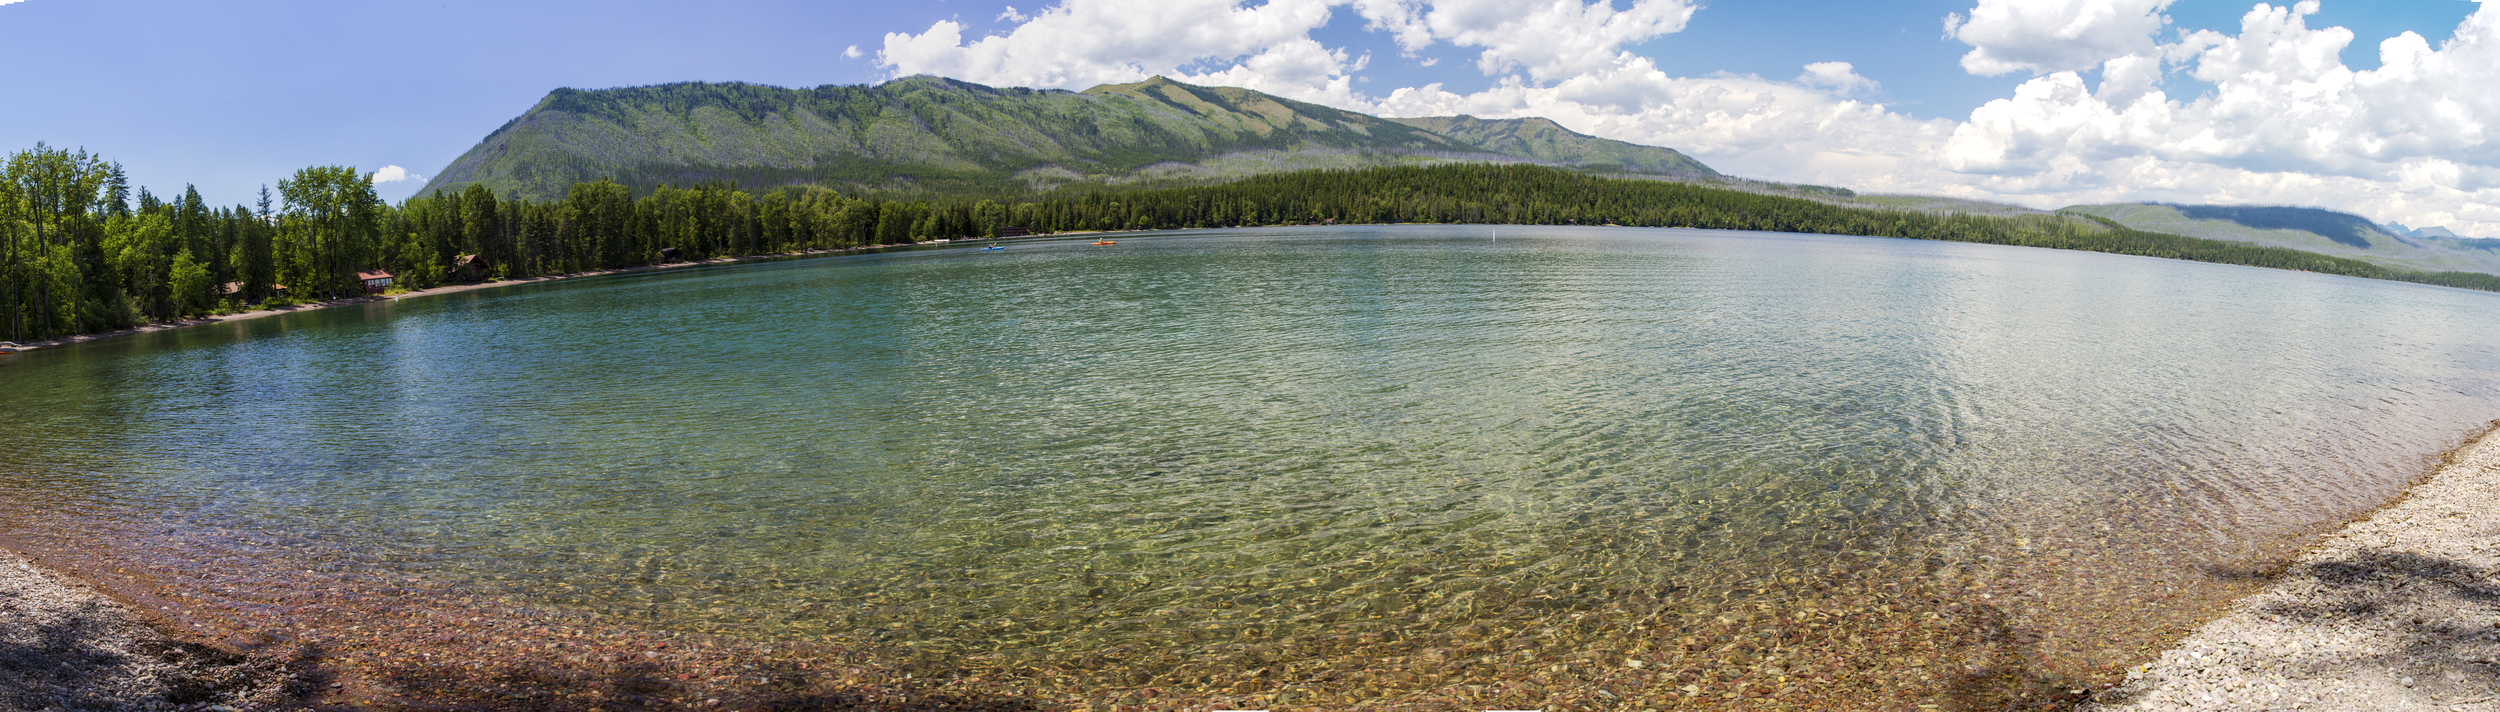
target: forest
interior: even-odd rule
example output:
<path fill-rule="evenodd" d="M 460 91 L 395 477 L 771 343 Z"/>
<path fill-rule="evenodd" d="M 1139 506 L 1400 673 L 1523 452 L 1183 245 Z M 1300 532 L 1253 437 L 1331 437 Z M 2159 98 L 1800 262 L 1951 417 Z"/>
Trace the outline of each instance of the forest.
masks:
<path fill-rule="evenodd" d="M 2137 231 L 2100 218 L 2071 215 L 1992 217 L 1844 207 L 1807 199 L 1521 164 L 1467 164 L 1270 174 L 1218 185 L 1121 191 L 1099 187 L 1006 199 L 899 200 L 811 187 L 750 194 L 726 183 L 658 187 L 642 195 L 608 179 L 574 184 L 560 200 L 501 200 L 480 186 L 387 204 L 376 195 L 369 175 L 344 166 L 307 167 L 263 190 L 252 204 L 211 207 L 192 188 L 169 198 L 130 188 L 121 166 L 94 154 L 39 145 L 10 155 L 0 172 L 0 318 L 10 341 L 39 340 L 273 305 L 362 295 L 361 271 L 388 271 L 401 289 L 426 289 L 459 279 L 511 279 L 656 264 L 667 249 L 690 260 L 1030 234 L 1326 223 L 1605 224 L 1855 235 L 2048 247 L 2276 268 L 2500 291 L 2500 275 L 2410 272 L 2296 250 Z M 463 256 L 479 268 L 471 275 L 453 271 Z"/>

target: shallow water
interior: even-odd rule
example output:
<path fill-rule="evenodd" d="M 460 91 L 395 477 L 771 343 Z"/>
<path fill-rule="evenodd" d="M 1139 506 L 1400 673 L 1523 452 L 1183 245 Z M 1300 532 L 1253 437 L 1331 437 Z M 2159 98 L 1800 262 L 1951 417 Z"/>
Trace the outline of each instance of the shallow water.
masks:
<path fill-rule="evenodd" d="M 34 352 L 0 359 L 0 492 L 48 517 L 18 517 L 18 536 L 69 540 L 144 516 L 245 533 L 148 555 L 170 571 L 292 551 L 354 563 L 365 575 L 424 581 L 662 628 L 862 647 L 892 660 L 1016 679 L 1028 695 L 1072 700 L 1155 686 L 1276 704 L 1510 702 L 1498 685 L 1524 681 L 1561 707 L 1707 699 L 1744 687 L 1800 707 L 1832 689 L 1878 689 L 1905 699 L 2031 694 L 2105 676 L 2196 621 L 2316 531 L 2379 504 L 2500 409 L 2500 295 L 2268 270 L 1986 245 L 1714 231 L 1572 228 L 1403 226 L 1128 235 L 1112 248 L 1067 241 L 927 249 L 607 277 L 324 310 Z"/>

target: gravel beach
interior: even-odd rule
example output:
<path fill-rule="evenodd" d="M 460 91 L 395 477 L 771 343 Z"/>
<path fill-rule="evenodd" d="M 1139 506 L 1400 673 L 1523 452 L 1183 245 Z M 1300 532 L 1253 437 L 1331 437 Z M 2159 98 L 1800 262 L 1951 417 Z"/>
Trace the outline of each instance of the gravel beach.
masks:
<path fill-rule="evenodd" d="M 2447 464 L 2396 502 L 2313 547 L 2281 571 L 2271 588 L 2235 603 L 2232 613 L 2203 627 L 2160 658 L 2131 672 L 2126 683 L 2105 693 L 2084 709 L 2105 711 L 2230 710 L 2500 710 L 2500 432 L 2451 452 Z"/>
<path fill-rule="evenodd" d="M 81 584 L 44 572 L 13 552 L 0 550 L 0 710 L 116 711 L 264 709 L 287 705 L 309 682 L 299 680 L 282 661 L 231 652 L 203 644 L 171 638 L 138 622 L 132 611 Z"/>

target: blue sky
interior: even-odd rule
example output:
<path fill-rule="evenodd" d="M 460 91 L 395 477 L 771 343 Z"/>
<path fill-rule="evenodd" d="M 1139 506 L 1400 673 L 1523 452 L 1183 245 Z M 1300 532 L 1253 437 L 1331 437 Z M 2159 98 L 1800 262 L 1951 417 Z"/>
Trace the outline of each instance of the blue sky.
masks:
<path fill-rule="evenodd" d="M 1912 0 L 1907 2 L 1563 0 L 1543 4 L 1473 0 L 1080 0 L 989 2 L 482 3 L 170 2 L 150 0 L 0 0 L 0 87 L 12 98 L 0 116 L 0 145 L 82 147 L 123 163 L 137 183 L 164 194 L 194 183 L 210 201 L 233 205 L 304 165 L 341 164 L 429 176 L 550 90 L 705 80 L 796 86 L 871 83 L 921 71 L 1000 85 L 1086 86 L 1153 75 L 1242 86 L 1377 114 L 1547 115 L 1583 132 L 1682 149 L 1735 174 L 1880 191 L 1951 195 L 2034 205 L 2146 200 L 2319 204 L 2416 225 L 2452 224 L 2500 236 L 2500 154 L 2481 134 L 2484 120 L 2500 126 L 2500 105 L 2470 88 L 2500 73 L 2500 31 L 2469 19 L 2482 5 L 2462 0 L 2321 0 L 2296 6 L 2214 0 Z M 2411 64 L 2383 69 L 2380 42 L 2412 32 L 2426 49 Z M 385 198 L 405 198 L 421 179 L 381 183 Z"/>

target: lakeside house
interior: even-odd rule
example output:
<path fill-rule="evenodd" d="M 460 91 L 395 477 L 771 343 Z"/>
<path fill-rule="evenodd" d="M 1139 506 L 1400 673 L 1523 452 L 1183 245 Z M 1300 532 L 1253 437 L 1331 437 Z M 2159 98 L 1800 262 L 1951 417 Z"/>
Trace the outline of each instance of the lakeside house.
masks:
<path fill-rule="evenodd" d="M 480 255 L 474 254 L 457 255 L 452 262 L 447 278 L 453 281 L 465 283 L 475 283 L 485 281 L 487 277 L 488 264 Z"/>
<path fill-rule="evenodd" d="M 993 237 L 998 238 L 1026 237 L 1034 234 L 1028 226 L 1004 226 L 996 229 Z"/>
<path fill-rule="evenodd" d="M 356 276 L 363 283 L 365 295 L 376 295 L 384 293 L 394 281 L 394 276 L 387 271 L 376 270 L 372 271 L 360 271 Z"/>
<path fill-rule="evenodd" d="M 233 297 L 243 304 L 256 304 L 267 299 L 285 297 L 288 289 L 284 284 L 270 284 L 263 290 L 245 291 L 240 282 L 227 282 L 220 287 L 220 295 Z"/>
<path fill-rule="evenodd" d="M 662 264 L 666 264 L 682 262 L 686 261 L 681 249 L 673 247 L 665 247 L 660 250 L 660 260 Z"/>

